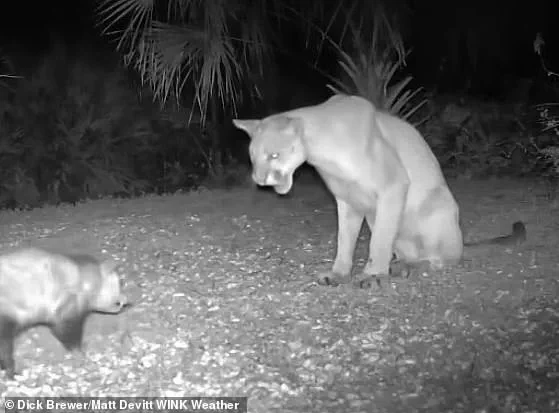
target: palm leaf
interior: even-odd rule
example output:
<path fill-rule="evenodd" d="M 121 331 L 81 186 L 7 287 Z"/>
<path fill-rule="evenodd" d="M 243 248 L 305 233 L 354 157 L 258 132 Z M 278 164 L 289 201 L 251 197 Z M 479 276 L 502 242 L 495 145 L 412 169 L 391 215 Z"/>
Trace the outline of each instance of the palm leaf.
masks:
<path fill-rule="evenodd" d="M 261 68 L 267 51 L 265 16 L 270 6 L 279 3 L 272 1 L 247 2 L 231 0 L 226 3 L 221 0 L 168 0 L 165 13 L 156 13 L 155 2 L 151 0 L 104 0 L 98 9 L 99 21 L 104 33 L 116 35 L 119 39 L 117 49 L 125 53 L 125 62 L 137 70 L 143 83 L 149 85 L 154 92 L 154 98 L 164 104 L 172 96 L 179 101 L 184 91 L 191 91 L 192 107 L 199 108 L 201 121 L 205 123 L 209 100 L 216 96 L 223 107 L 235 107 L 241 96 L 240 86 L 242 75 L 250 71 L 252 67 Z M 235 30 L 234 36 L 230 31 Z"/>

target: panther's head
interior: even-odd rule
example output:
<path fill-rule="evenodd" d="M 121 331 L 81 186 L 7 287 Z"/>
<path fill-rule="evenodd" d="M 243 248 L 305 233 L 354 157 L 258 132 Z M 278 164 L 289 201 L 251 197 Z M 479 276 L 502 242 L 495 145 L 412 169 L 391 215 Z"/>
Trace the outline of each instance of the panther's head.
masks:
<path fill-rule="evenodd" d="M 253 170 L 252 178 L 259 186 L 272 186 L 278 194 L 284 195 L 290 191 L 293 181 L 293 172 L 306 161 L 306 154 L 302 139 L 304 131 L 302 119 L 282 115 L 275 115 L 259 120 L 244 120 L 234 119 L 233 123 L 238 128 L 245 131 L 251 138 L 249 149 Z"/>

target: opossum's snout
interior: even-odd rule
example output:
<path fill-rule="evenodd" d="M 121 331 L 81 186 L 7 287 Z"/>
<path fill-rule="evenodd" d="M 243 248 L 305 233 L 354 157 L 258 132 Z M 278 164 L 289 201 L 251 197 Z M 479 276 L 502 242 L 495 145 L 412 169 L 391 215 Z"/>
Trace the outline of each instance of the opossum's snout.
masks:
<path fill-rule="evenodd" d="M 121 295 L 118 299 L 116 303 L 115 302 L 115 307 L 119 309 L 118 310 L 117 312 L 119 312 L 127 308 L 131 307 L 131 303 L 125 295 Z"/>
<path fill-rule="evenodd" d="M 94 306 L 96 311 L 108 313 L 117 313 L 121 311 L 130 304 L 127 296 L 123 291 L 123 281 L 114 270 L 114 263 L 106 262 L 101 265 L 101 287 L 98 294 L 95 298 L 95 302 Z"/>
<path fill-rule="evenodd" d="M 128 300 L 128 299 L 125 295 L 121 295 L 109 305 L 102 309 L 103 312 L 112 313 L 118 313 L 131 306 L 131 304 Z"/>

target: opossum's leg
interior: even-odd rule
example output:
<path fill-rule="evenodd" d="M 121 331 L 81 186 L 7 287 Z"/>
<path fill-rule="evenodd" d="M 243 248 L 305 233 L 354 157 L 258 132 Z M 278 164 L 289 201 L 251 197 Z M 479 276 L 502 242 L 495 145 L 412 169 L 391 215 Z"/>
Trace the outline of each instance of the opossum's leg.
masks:
<path fill-rule="evenodd" d="M 0 368 L 5 370 L 7 378 L 14 379 L 15 372 L 14 349 L 14 341 L 18 326 L 15 321 L 8 317 L 0 316 Z"/>
<path fill-rule="evenodd" d="M 82 348 L 83 335 L 84 327 L 87 315 L 85 312 L 80 314 L 76 314 L 72 316 L 67 316 L 66 318 L 62 319 L 51 325 L 51 331 L 55 336 L 64 346 L 68 351 L 77 350 L 81 350 Z"/>

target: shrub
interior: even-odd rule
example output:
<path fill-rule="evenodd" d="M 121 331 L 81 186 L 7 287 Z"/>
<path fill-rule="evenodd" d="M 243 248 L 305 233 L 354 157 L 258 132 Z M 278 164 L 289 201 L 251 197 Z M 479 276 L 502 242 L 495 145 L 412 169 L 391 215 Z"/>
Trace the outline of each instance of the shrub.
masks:
<path fill-rule="evenodd" d="M 5 92 L 0 102 L 0 131 L 2 138 L 0 145 L 0 158 L 6 167 L 0 174 L 2 181 L 2 195 L 0 201 L 21 204 L 21 199 L 14 199 L 14 194 L 20 192 L 35 194 L 32 200 L 27 200 L 23 203 L 33 206 L 41 199 L 55 202 L 66 201 L 75 201 L 81 198 L 143 191 L 147 185 L 146 180 L 137 178 L 135 160 L 153 148 L 153 135 L 149 116 L 139 103 L 135 92 L 130 89 L 124 73 L 118 70 L 113 70 L 79 57 L 72 58 L 60 47 L 42 59 L 31 75 L 17 81 L 11 91 Z"/>

